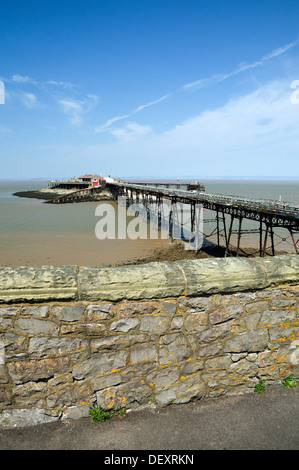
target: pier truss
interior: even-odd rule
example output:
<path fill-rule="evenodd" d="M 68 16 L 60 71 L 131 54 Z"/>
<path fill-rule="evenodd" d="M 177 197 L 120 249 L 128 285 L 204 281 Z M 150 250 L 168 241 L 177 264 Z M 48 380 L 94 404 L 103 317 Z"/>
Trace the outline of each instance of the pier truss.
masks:
<path fill-rule="evenodd" d="M 206 239 L 213 238 L 218 246 L 225 246 L 225 256 L 240 255 L 243 251 L 241 247 L 241 237 L 247 234 L 257 234 L 258 241 L 255 255 L 263 256 L 269 254 L 274 256 L 276 249 L 287 245 L 287 250 L 299 254 L 299 205 L 267 199 L 251 199 L 244 197 L 215 194 L 203 192 L 178 190 L 154 187 L 147 185 L 115 182 L 107 185 L 114 197 L 123 196 L 132 201 L 141 203 L 146 207 L 155 202 L 159 209 L 164 199 L 169 200 L 172 206 L 178 202 L 190 205 L 191 226 L 193 231 L 196 205 L 201 204 L 204 209 L 211 212 L 215 217 L 203 219 L 204 225 L 210 227 L 209 233 L 203 234 Z M 246 219 L 255 222 L 256 228 L 249 228 L 244 227 Z M 232 236 L 237 236 L 236 249 L 232 250 Z"/>

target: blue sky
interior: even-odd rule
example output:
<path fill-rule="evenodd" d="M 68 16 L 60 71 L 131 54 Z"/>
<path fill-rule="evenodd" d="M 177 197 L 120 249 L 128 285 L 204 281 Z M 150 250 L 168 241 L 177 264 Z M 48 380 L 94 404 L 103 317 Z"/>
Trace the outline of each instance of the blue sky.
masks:
<path fill-rule="evenodd" d="M 89 173 L 126 177 L 211 178 L 215 177 L 282 178 L 299 178 L 299 1 L 212 0 L 141 0 L 55 1 L 16 1 L 1 3 L 0 34 L 0 79 L 5 88 L 5 103 L 0 105 L 0 178 L 57 178 Z"/>

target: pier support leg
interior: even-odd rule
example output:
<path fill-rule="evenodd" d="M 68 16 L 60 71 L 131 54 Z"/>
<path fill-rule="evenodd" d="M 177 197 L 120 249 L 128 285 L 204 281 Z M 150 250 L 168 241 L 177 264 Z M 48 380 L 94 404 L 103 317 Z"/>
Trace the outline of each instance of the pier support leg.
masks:
<path fill-rule="evenodd" d="M 242 218 L 243 217 L 240 217 L 239 222 L 238 238 L 237 247 L 237 251 L 236 256 L 239 256 L 239 250 L 240 246 L 241 234 Z"/>
<path fill-rule="evenodd" d="M 274 239 L 274 233 L 273 228 L 272 219 L 271 217 L 270 224 L 270 230 L 271 246 L 272 256 L 275 256 Z"/>
<path fill-rule="evenodd" d="M 263 249 L 262 255 L 264 258 L 266 251 L 267 239 L 269 228 L 268 224 L 266 224 L 266 228 L 264 240 Z"/>
<path fill-rule="evenodd" d="M 227 240 L 227 235 L 226 226 L 225 215 L 223 211 L 222 213 L 223 221 L 223 226 L 225 239 L 225 243 L 226 247 L 228 243 Z"/>
<path fill-rule="evenodd" d="M 195 226 L 195 211 L 196 213 L 195 207 L 195 203 L 192 203 L 191 206 L 191 232 L 194 232 Z"/>
<path fill-rule="evenodd" d="M 292 230 L 293 229 L 289 228 L 290 235 L 294 245 L 296 254 L 298 255 L 299 254 L 297 246 L 297 243 L 295 241 Z"/>
<path fill-rule="evenodd" d="M 218 209 L 216 215 L 217 231 L 217 245 L 220 246 L 220 240 L 219 225 L 219 214 Z"/>
<path fill-rule="evenodd" d="M 262 221 L 260 218 L 260 222 L 259 237 L 260 237 L 259 240 L 259 256 L 262 257 L 262 236 L 263 230 L 262 225 Z"/>
<path fill-rule="evenodd" d="M 229 246 L 232 230 L 233 223 L 234 219 L 234 217 L 235 216 L 231 215 L 231 221 L 230 225 L 229 232 L 227 240 L 226 248 L 225 253 L 225 257 L 227 257 L 229 250 Z"/>
<path fill-rule="evenodd" d="M 171 202 L 171 206 L 169 214 L 169 237 L 173 243 L 173 205 Z"/>
<path fill-rule="evenodd" d="M 161 229 L 161 199 L 159 198 L 157 202 L 158 204 L 158 209 L 157 213 L 158 219 L 158 230 L 160 233 Z"/>

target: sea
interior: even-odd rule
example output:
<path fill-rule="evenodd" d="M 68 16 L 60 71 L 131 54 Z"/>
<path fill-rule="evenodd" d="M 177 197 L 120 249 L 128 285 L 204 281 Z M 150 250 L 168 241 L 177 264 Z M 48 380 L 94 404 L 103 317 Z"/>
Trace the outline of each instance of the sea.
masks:
<path fill-rule="evenodd" d="M 119 208 L 114 201 L 72 203 L 68 204 L 47 204 L 43 200 L 16 196 L 12 194 L 21 191 L 31 191 L 46 188 L 48 184 L 48 180 L 30 180 L 22 181 L 0 180 L 0 213 L 1 217 L 0 230 L 0 266 L 31 266 L 54 265 L 105 266 L 127 262 L 150 255 L 154 250 L 167 248 L 171 246 L 172 240 L 166 237 L 128 238 L 109 237 L 100 239 L 96 236 L 96 230 L 100 204 L 109 204 L 117 216 Z M 279 200 L 299 205 L 299 181 L 207 180 L 199 180 L 205 184 L 206 192 L 254 198 Z M 248 247 L 258 247 L 258 235 L 252 232 L 259 227 L 256 222 L 244 221 L 243 229 L 248 233 L 242 234 L 241 246 Z M 203 230 L 207 241 L 216 242 L 215 229 L 215 213 L 207 210 L 203 214 Z M 275 237 L 275 249 L 288 252 L 294 252 L 294 246 L 288 234 L 281 231 L 279 235 Z"/>

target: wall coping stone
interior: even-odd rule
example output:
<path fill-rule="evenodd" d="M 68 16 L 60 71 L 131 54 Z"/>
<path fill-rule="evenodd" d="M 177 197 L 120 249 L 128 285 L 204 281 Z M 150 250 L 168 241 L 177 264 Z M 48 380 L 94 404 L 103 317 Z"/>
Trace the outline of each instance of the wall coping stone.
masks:
<path fill-rule="evenodd" d="M 43 266 L 39 267 L 28 266 L 14 267 L 0 267 L 0 303 L 40 302 L 53 300 L 70 301 L 80 300 L 87 301 L 107 301 L 132 300 L 173 297 L 184 295 L 188 296 L 207 295 L 214 293 L 227 293 L 263 289 L 273 285 L 287 283 L 295 283 L 299 281 L 299 255 L 282 255 L 273 257 L 259 258 L 214 258 L 195 260 L 182 260 L 174 262 L 157 262 L 140 265 L 133 265 L 118 267 Z"/>

